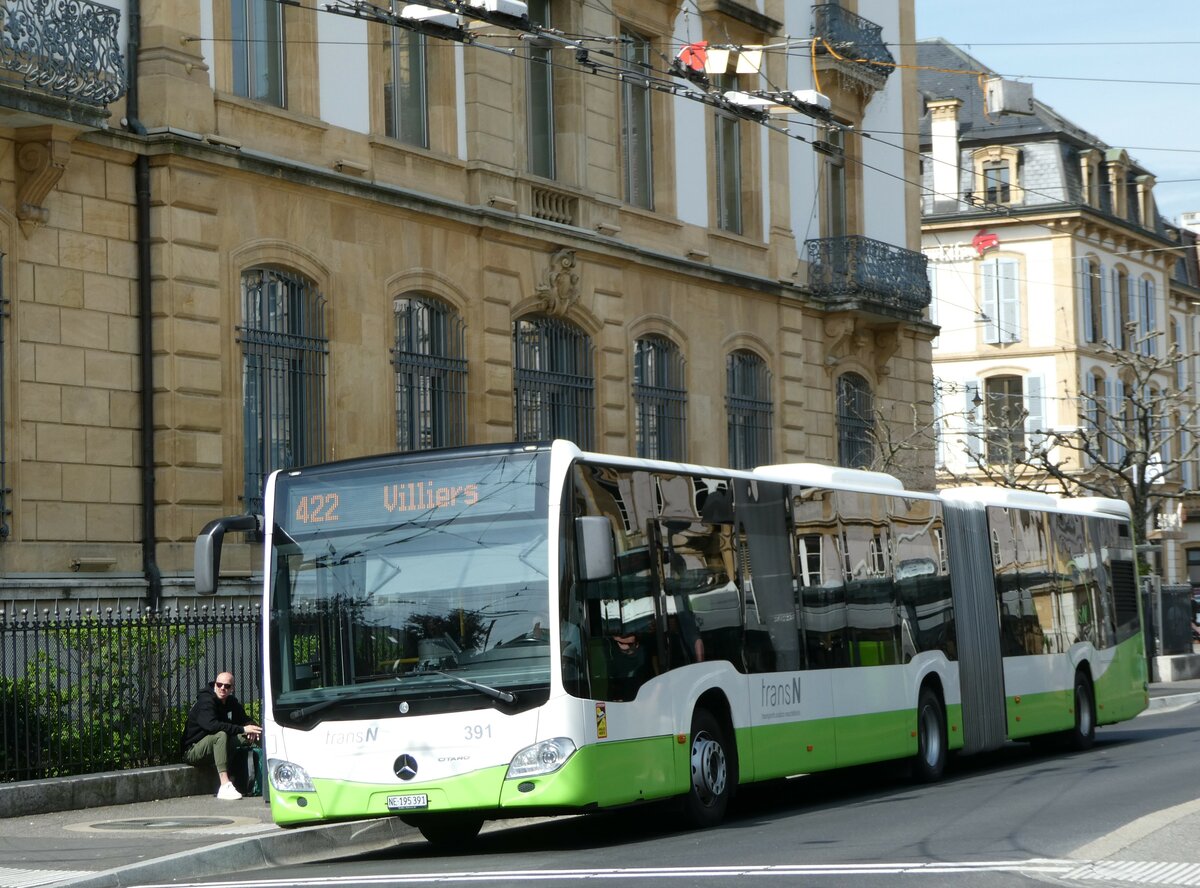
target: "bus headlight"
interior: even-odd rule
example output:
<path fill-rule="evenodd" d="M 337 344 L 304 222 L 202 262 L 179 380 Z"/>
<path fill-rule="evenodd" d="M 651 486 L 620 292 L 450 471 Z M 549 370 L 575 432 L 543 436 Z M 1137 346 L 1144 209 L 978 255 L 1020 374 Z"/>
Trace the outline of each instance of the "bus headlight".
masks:
<path fill-rule="evenodd" d="M 508 769 L 507 779 L 517 779 L 550 774 L 561 768 L 576 750 L 575 744 L 570 738 L 560 737 L 543 741 L 520 750 L 513 758 Z"/>
<path fill-rule="evenodd" d="M 267 768 L 272 787 L 276 790 L 286 792 L 314 792 L 315 788 L 305 769 L 298 765 L 285 760 L 275 759 L 268 759 Z"/>

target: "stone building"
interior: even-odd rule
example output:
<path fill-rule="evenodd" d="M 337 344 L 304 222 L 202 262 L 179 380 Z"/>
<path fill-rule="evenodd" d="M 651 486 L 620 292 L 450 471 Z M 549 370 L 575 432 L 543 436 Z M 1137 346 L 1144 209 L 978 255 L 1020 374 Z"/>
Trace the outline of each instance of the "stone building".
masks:
<path fill-rule="evenodd" d="M 1032 97 L 1027 85 L 1000 82 L 979 60 L 940 39 L 919 44 L 920 86 L 927 111 L 922 119 L 923 249 L 930 261 L 931 315 L 940 328 L 932 349 L 940 415 L 937 461 L 946 476 L 985 478 L 983 467 L 1017 462 L 1049 440 L 1047 433 L 1095 432 L 1125 421 L 1128 399 L 1135 397 L 1126 354 L 1168 359 L 1172 353 L 1200 354 L 1194 236 L 1161 218 L 1154 201 L 1155 175 L 1122 149 L 1107 144 Z M 1151 458 L 1171 467 L 1159 480 L 1163 492 L 1194 491 L 1200 465 L 1196 452 L 1196 357 L 1190 357 L 1138 384 L 1150 393 L 1184 392 L 1191 406 L 1158 418 Z M 1166 582 L 1182 581 L 1187 551 L 1200 548 L 1200 524 L 1176 525 L 1174 500 L 1163 500 L 1145 530 L 1150 540 L 1162 540 L 1160 565 Z M 1097 463 L 1064 446 L 1051 454 L 1078 477 L 1097 470 Z M 1107 464 L 1116 465 L 1126 456 L 1118 434 L 1101 442 Z"/>
<path fill-rule="evenodd" d="M 592 450 L 737 466 L 789 460 L 868 465 L 875 426 L 898 408 L 930 410 L 930 325 L 917 193 L 917 95 L 913 73 L 913 0 L 809 4 L 781 0 L 673 2 L 529 0 L 526 20 L 504 20 L 513 3 L 378 6 L 266 0 L 52 1 L 8 4 L 0 92 L 0 244 L 3 266 L 0 602 L 123 597 L 155 602 L 189 592 L 194 534 L 212 517 L 256 509 L 265 475 L 277 467 L 429 446 L 567 437 Z M 831 107 L 762 122 L 720 96 L 733 92 L 759 98 L 816 89 Z M 259 569 L 255 545 L 230 541 L 224 566 L 248 579 Z M 15 38 L 20 26 L 77 51 L 56 55 Z M 923 454 L 912 469 L 929 477 L 933 462 Z"/>

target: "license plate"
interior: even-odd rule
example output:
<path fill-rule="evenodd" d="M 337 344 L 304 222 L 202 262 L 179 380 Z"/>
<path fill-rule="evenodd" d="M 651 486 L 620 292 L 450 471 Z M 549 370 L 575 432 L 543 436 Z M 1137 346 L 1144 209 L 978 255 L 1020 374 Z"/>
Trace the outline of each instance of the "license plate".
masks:
<path fill-rule="evenodd" d="M 392 795 L 387 797 L 386 803 L 389 810 L 405 810 L 420 809 L 428 807 L 428 796 L 425 792 L 416 794 Z"/>

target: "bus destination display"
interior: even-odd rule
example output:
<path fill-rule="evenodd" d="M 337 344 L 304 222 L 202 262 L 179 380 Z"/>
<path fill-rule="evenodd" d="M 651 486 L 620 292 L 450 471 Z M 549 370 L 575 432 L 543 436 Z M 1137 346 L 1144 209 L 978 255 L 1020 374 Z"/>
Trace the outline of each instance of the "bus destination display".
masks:
<path fill-rule="evenodd" d="M 280 523 L 296 532 L 321 529 L 342 531 L 362 527 L 386 526 L 409 522 L 439 521 L 450 518 L 468 520 L 529 513 L 534 508 L 538 491 L 536 459 L 522 455 L 503 459 L 460 460 L 452 464 L 401 464 L 391 468 L 329 473 L 306 473 L 296 477 L 280 476 L 278 484 L 287 488 L 284 514 L 278 516 Z"/>

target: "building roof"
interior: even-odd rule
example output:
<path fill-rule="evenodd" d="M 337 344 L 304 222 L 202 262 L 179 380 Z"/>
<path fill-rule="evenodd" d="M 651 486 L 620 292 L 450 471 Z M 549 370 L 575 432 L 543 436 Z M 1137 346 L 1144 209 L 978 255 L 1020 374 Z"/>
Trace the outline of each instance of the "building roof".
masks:
<path fill-rule="evenodd" d="M 955 98 L 963 102 L 959 115 L 959 137 L 961 143 L 1027 141 L 1053 138 L 1064 139 L 1082 148 L 1096 148 L 1106 152 L 1113 149 L 1098 137 L 1078 126 L 1035 97 L 1032 115 L 987 115 L 985 107 L 981 75 L 1001 76 L 965 51 L 942 38 L 928 38 L 918 42 L 919 89 L 926 101 Z M 921 142 L 924 149 L 930 145 L 930 116 L 926 112 L 921 119 Z M 1149 172 L 1130 158 L 1131 167 L 1138 172 Z"/>

